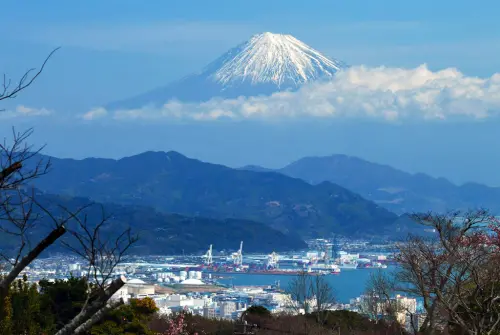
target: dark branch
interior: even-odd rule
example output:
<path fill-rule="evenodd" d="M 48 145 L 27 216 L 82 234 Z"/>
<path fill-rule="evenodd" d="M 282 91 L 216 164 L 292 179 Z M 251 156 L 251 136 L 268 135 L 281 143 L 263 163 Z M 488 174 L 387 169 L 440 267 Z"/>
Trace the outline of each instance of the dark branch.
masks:
<path fill-rule="evenodd" d="M 47 63 L 56 51 L 60 49 L 60 46 L 51 51 L 49 55 L 45 59 L 38 71 L 34 68 L 27 70 L 23 75 L 15 86 L 12 86 L 12 80 L 7 78 L 4 73 L 2 87 L 0 90 L 0 101 L 7 99 L 11 99 L 16 97 L 18 93 L 30 86 L 37 78 L 43 71 Z M 34 71 L 35 73 L 31 75 Z"/>
<path fill-rule="evenodd" d="M 60 330 L 55 335 L 66 335 L 75 334 L 75 330 L 81 325 L 85 323 L 88 320 L 102 308 L 107 304 L 112 295 L 118 291 L 126 282 L 126 278 L 122 276 L 112 281 L 112 282 L 105 291 L 104 290 L 97 300 L 83 308 L 80 313 L 67 324 Z"/>
<path fill-rule="evenodd" d="M 67 232 L 64 226 L 60 226 L 55 229 L 43 240 L 32 250 L 24 257 L 16 265 L 3 280 L 0 281 L 0 290 L 7 290 L 11 284 L 22 271 L 46 249 L 51 245 L 59 238 Z"/>

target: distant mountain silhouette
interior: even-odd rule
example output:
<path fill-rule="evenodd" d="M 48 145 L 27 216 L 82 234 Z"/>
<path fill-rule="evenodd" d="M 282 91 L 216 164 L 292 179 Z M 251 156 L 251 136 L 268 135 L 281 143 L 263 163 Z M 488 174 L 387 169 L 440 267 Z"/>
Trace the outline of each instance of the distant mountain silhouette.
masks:
<path fill-rule="evenodd" d="M 328 235 L 333 232 L 348 235 L 371 235 L 390 234 L 394 223 L 399 217 L 387 210 L 338 185 L 326 182 L 313 186 L 303 181 L 274 172 L 266 173 L 232 169 L 221 165 L 211 164 L 188 158 L 176 152 L 146 152 L 141 154 L 117 160 L 91 158 L 82 160 L 62 159 L 52 158 L 53 172 L 36 181 L 37 187 L 50 193 L 89 197 L 100 202 L 112 202 L 127 205 L 138 205 L 152 207 L 165 213 L 178 213 L 184 215 L 205 217 L 220 220 L 229 218 L 262 222 L 285 233 L 291 233 L 307 237 Z"/>
<path fill-rule="evenodd" d="M 466 210 L 481 207 L 487 208 L 496 213 L 500 213 L 500 188 L 492 187 L 474 183 L 468 183 L 461 186 L 456 185 L 444 178 L 435 178 L 421 173 L 411 174 L 385 165 L 373 163 L 356 157 L 341 155 L 333 155 L 322 157 L 306 157 L 275 171 L 294 178 L 299 178 L 314 185 L 327 181 L 340 185 L 360 194 L 367 199 L 375 202 L 396 213 L 419 212 L 432 211 L 443 212 L 451 210 Z M 264 170 L 263 167 L 244 167 L 256 171 Z"/>
<path fill-rule="evenodd" d="M 298 89 L 302 84 L 316 80 L 329 79 L 338 71 L 348 67 L 343 62 L 329 58 L 290 35 L 276 34 L 266 32 L 253 36 L 248 40 L 231 49 L 213 61 L 200 71 L 186 76 L 174 82 L 133 97 L 110 103 L 104 107 L 113 110 L 139 108 L 152 105 L 159 107 L 171 100 L 176 100 L 184 102 L 198 102 L 207 101 L 213 98 L 235 99 L 244 96 L 270 95 L 276 92 Z"/>
<path fill-rule="evenodd" d="M 248 165 L 238 169 L 243 170 L 245 170 L 257 172 L 278 172 L 278 171 L 271 169 L 263 167 L 256 165 Z"/>

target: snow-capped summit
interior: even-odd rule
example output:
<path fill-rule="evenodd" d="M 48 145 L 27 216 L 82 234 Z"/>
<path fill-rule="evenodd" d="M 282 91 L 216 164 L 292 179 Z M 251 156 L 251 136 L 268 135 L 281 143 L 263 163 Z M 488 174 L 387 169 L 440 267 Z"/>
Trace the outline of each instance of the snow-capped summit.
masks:
<path fill-rule="evenodd" d="M 338 71 L 347 66 L 343 62 L 329 58 L 292 36 L 288 35 L 266 32 L 253 36 L 247 41 L 231 49 L 209 64 L 201 71 L 185 77 L 181 80 L 132 98 L 110 104 L 106 107 L 110 109 L 120 109 L 139 108 L 146 105 L 161 105 L 173 99 L 185 102 L 200 102 L 209 100 L 216 97 L 225 98 L 235 98 L 243 96 L 269 95 L 276 92 L 286 90 L 295 90 L 302 84 L 322 78 L 330 78 Z"/>
<path fill-rule="evenodd" d="M 331 77 L 336 72 L 345 66 L 341 61 L 331 60 L 314 49 L 290 35 L 276 34 L 265 32 L 254 36 L 246 42 L 229 51 L 207 67 L 208 72 L 212 72 L 210 78 L 223 85 L 237 84 L 246 81 L 253 84 L 266 83 L 272 83 L 279 87 L 283 85 L 293 85 L 298 86 L 306 82 L 315 80 L 321 77 Z"/>

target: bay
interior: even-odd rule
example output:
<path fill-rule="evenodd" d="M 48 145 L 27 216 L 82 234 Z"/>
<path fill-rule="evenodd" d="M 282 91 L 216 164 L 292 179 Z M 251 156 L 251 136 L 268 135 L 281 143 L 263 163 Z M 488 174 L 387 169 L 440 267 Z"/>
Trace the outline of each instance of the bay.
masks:
<path fill-rule="evenodd" d="M 358 297 L 364 293 L 368 282 L 372 273 L 379 271 L 384 271 L 388 273 L 394 271 L 395 267 L 390 267 L 386 269 L 368 269 L 342 270 L 341 274 L 333 275 L 326 275 L 325 278 L 334 290 L 337 302 L 342 303 L 349 303 L 350 299 Z M 221 284 L 239 286 L 257 286 L 274 285 L 276 281 L 279 281 L 280 287 L 285 290 L 289 287 L 291 281 L 293 280 L 294 276 L 288 275 L 236 274 L 227 276 L 231 277 L 218 280 Z"/>

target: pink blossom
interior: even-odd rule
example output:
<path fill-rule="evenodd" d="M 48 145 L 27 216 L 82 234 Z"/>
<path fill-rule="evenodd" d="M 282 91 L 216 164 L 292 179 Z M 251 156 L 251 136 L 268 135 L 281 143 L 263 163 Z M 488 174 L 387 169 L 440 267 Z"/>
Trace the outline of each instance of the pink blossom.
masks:
<path fill-rule="evenodd" d="M 186 313 L 182 312 L 171 318 L 168 322 L 168 329 L 162 334 L 157 334 L 160 335 L 190 335 L 187 329 L 187 324 L 185 321 L 185 314 Z M 193 335 L 198 335 L 198 333 L 194 333 Z"/>

